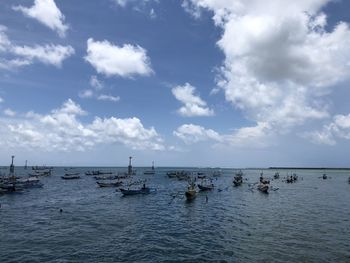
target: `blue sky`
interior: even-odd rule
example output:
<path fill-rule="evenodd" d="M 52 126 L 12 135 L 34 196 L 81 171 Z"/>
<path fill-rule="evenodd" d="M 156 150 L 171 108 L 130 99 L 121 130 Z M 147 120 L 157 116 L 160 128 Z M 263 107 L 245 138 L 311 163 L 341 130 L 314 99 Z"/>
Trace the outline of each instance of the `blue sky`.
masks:
<path fill-rule="evenodd" d="M 350 134 L 350 110 L 348 105 L 350 68 L 350 33 L 347 11 L 350 4 L 344 1 L 311 0 L 288 3 L 284 1 L 232 0 L 168 0 L 101 0 L 97 1 L 32 0 L 28 1 L 1 1 L 0 14 L 0 164 L 6 164 L 13 153 L 19 163 L 62 165 L 125 165 L 130 154 L 135 157 L 135 165 L 150 165 L 153 159 L 158 166 L 211 166 L 234 167 L 286 166 L 349 166 L 348 154 Z"/>

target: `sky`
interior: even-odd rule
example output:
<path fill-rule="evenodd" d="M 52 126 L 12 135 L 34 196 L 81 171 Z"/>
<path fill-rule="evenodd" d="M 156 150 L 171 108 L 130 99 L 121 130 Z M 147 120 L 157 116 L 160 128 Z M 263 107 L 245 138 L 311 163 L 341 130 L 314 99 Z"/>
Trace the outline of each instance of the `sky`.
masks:
<path fill-rule="evenodd" d="M 316 167 L 350 167 L 349 151 L 350 147 L 350 47 L 350 2 L 343 0 L 298 0 L 292 1 L 270 0 L 131 0 L 0 0 L 0 165 L 8 165 L 15 154 L 17 166 L 28 160 L 29 165 L 126 166 L 131 155 L 135 166 L 150 166 L 154 160 L 156 166 L 241 167 L 295 166 Z"/>

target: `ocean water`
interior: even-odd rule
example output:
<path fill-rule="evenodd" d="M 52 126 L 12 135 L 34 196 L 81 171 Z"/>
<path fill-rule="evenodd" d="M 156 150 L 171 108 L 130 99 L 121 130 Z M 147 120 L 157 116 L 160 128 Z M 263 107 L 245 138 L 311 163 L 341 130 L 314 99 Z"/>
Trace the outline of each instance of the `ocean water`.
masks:
<path fill-rule="evenodd" d="M 190 203 L 186 202 L 183 194 L 187 186 L 186 182 L 168 178 L 165 172 L 173 168 L 157 168 L 156 175 L 143 175 L 143 169 L 138 167 L 135 179 L 147 178 L 149 186 L 157 189 L 156 193 L 140 196 L 123 197 L 113 188 L 98 188 L 93 177 L 83 175 L 81 180 L 63 180 L 59 177 L 64 174 L 64 168 L 55 168 L 52 176 L 43 178 L 44 188 L 31 189 L 21 194 L 12 194 L 0 196 L 0 262 L 191 262 L 350 262 L 350 184 L 348 183 L 349 171 L 325 170 L 297 170 L 299 181 L 290 185 L 282 181 L 288 171 L 280 171 L 281 179 L 272 181 L 270 185 L 279 190 L 271 191 L 269 195 L 258 192 L 252 184 L 258 181 L 260 170 L 243 170 L 245 181 L 241 187 L 232 187 L 233 169 L 222 169 L 223 174 L 214 181 L 216 188 L 213 192 L 201 193 Z M 263 175 L 273 177 L 274 170 L 265 170 Z M 324 171 L 330 178 L 323 181 L 320 177 Z M 75 168 L 81 172 L 99 168 Z M 17 174 L 25 173 L 23 169 L 17 168 Z M 119 170 L 116 168 L 103 168 L 107 170 Z"/>

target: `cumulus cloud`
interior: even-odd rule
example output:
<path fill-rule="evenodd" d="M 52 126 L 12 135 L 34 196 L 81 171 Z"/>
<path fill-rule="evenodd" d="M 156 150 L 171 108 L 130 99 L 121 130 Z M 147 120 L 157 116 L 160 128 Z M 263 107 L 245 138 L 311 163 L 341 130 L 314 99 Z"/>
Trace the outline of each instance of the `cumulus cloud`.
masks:
<path fill-rule="evenodd" d="M 137 45 L 125 44 L 122 46 L 118 46 L 113 44 L 106 40 L 102 41 L 94 41 L 91 37 L 87 42 L 87 54 L 84 59 L 91 64 L 95 68 L 98 73 L 110 76 L 131 77 L 135 75 L 149 76 L 152 72 L 150 60 L 145 49 Z"/>
<path fill-rule="evenodd" d="M 337 144 L 337 139 L 341 139 L 350 140 L 350 114 L 346 115 L 340 115 L 342 114 L 338 115 L 335 115 L 330 123 L 324 125 L 322 129 L 310 132 L 306 132 L 302 134 L 302 137 L 308 138 L 309 139 L 314 143 L 318 144 L 335 145 Z"/>
<path fill-rule="evenodd" d="M 7 116 L 12 117 L 14 117 L 16 114 L 16 112 L 8 108 L 6 109 L 5 109 L 3 113 Z"/>
<path fill-rule="evenodd" d="M 94 75 L 90 77 L 90 86 L 97 90 L 99 90 L 103 89 L 104 85 L 103 84 L 97 77 L 97 76 Z"/>
<path fill-rule="evenodd" d="M 239 128 L 230 134 L 221 134 L 211 129 L 207 129 L 199 125 L 190 124 L 186 124 L 182 125 L 176 129 L 172 134 L 177 137 L 183 141 L 187 144 L 192 144 L 200 142 L 210 141 L 215 143 L 216 145 L 227 146 L 234 146 L 238 147 L 245 146 L 264 147 L 268 145 L 267 141 L 272 132 L 270 127 L 268 123 L 258 123 L 256 126 Z"/>
<path fill-rule="evenodd" d="M 83 90 L 79 92 L 78 96 L 81 98 L 91 98 L 95 95 L 94 94 L 93 90 L 89 89 L 85 89 L 87 90 Z"/>
<path fill-rule="evenodd" d="M 65 37 L 67 31 L 69 27 L 65 22 L 65 17 L 58 8 L 54 1 L 55 0 L 35 0 L 34 5 L 29 8 L 20 5 L 15 7 L 14 5 L 13 10 L 22 12 L 26 16 L 35 19 L 44 25 L 57 32 L 60 37 Z"/>
<path fill-rule="evenodd" d="M 188 144 L 196 143 L 202 141 L 206 141 L 210 140 L 217 141 L 222 141 L 222 136 L 221 136 L 215 131 L 211 129 L 206 129 L 203 127 L 198 125 L 190 124 L 184 124 L 176 129 L 173 133 L 173 135 L 179 138 Z"/>
<path fill-rule="evenodd" d="M 243 113 L 248 119 L 256 122 L 258 128 L 260 123 L 267 123 L 269 130 L 277 131 L 282 127 L 289 129 L 313 119 L 320 120 L 329 116 L 327 101 L 323 97 L 331 91 L 333 87 L 350 78 L 349 64 L 350 58 L 350 32 L 348 24 L 340 22 L 331 31 L 327 31 L 327 15 L 320 10 L 331 0 L 284 1 L 266 0 L 268 1 L 252 0 L 248 1 L 242 0 L 184 0 L 183 7 L 197 18 L 203 9 L 212 11 L 215 25 L 221 28 L 223 33 L 217 44 L 225 56 L 217 85 L 224 91 L 226 100 Z"/>
<path fill-rule="evenodd" d="M 100 100 L 106 101 L 117 102 L 121 99 L 120 98 L 118 95 L 117 97 L 115 96 L 104 94 L 102 94 L 98 96 L 97 99 Z"/>
<path fill-rule="evenodd" d="M 213 116 L 215 112 L 211 109 L 207 107 L 207 103 L 201 99 L 198 95 L 195 95 L 196 88 L 191 85 L 188 83 L 184 84 L 186 85 L 181 86 L 177 86 L 172 89 L 172 92 L 176 99 L 183 103 L 184 104 L 178 111 L 179 114 L 186 117 L 199 116 Z"/>
<path fill-rule="evenodd" d="M 83 151 L 99 144 L 114 143 L 121 144 L 134 149 L 164 150 L 165 148 L 162 139 L 153 127 L 149 128 L 145 128 L 140 120 L 136 117 L 123 119 L 114 117 L 106 118 L 95 117 L 91 123 L 83 123 L 79 118 L 87 114 L 80 106 L 69 98 L 60 108 L 52 110 L 49 114 L 44 115 L 33 112 L 29 112 L 23 117 L 0 119 L 0 130 L 3 138 L 0 143 L 4 147 L 18 147 L 18 145 L 31 149 L 38 149 L 46 151 Z"/>
<path fill-rule="evenodd" d="M 70 46 L 55 45 L 51 44 L 30 46 L 20 46 L 15 44 L 11 42 L 6 33 L 7 28 L 3 26 L 0 26 L 0 68 L 7 69 L 12 69 L 33 64 L 35 62 L 40 62 L 47 65 L 52 65 L 57 67 L 61 67 L 64 60 L 74 54 L 74 49 Z"/>

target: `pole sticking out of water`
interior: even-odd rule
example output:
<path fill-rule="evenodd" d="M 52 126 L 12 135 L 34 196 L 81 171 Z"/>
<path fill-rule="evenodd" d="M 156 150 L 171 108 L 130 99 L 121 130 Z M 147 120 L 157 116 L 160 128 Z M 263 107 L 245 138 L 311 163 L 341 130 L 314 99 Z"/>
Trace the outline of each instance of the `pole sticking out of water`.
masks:
<path fill-rule="evenodd" d="M 132 158 L 130 155 L 129 160 L 128 173 L 128 175 L 132 175 L 132 167 L 131 162 Z"/>
<path fill-rule="evenodd" d="M 27 159 L 25 162 L 25 167 L 23 168 L 27 170 Z"/>
<path fill-rule="evenodd" d="M 14 176 L 14 157 L 16 157 L 12 155 L 11 157 L 12 159 L 10 167 L 10 176 Z"/>

